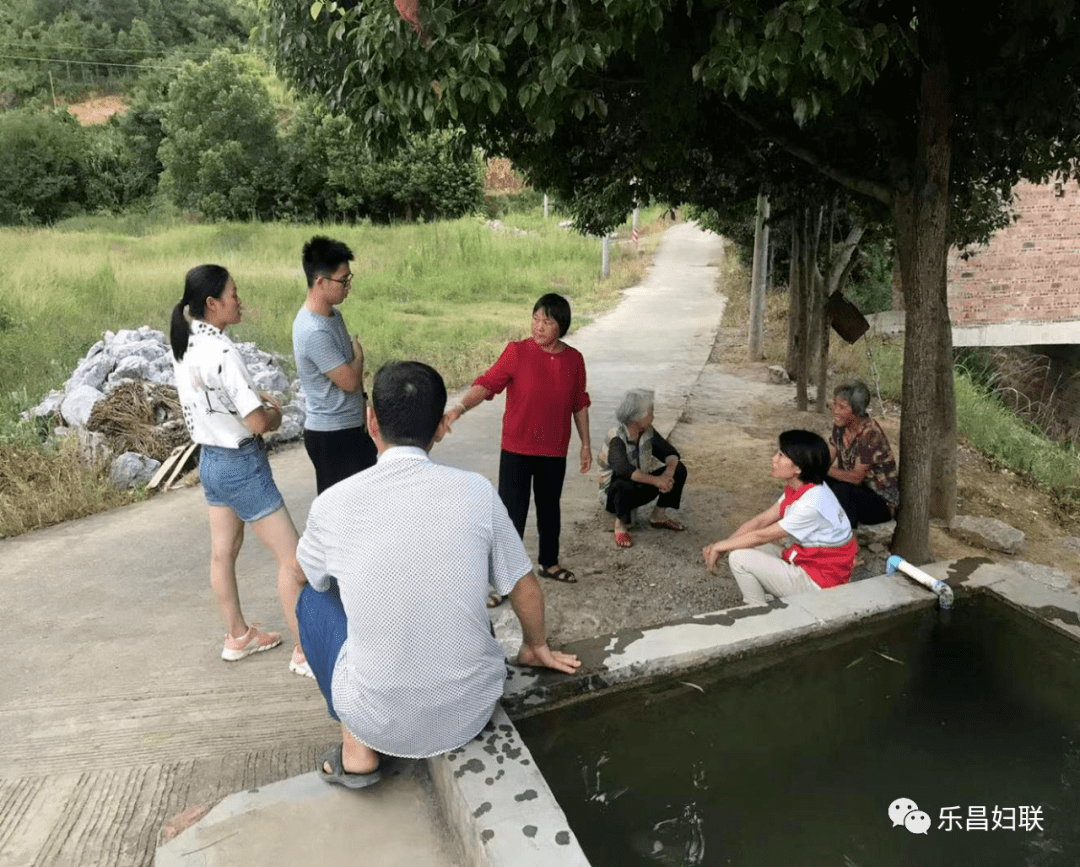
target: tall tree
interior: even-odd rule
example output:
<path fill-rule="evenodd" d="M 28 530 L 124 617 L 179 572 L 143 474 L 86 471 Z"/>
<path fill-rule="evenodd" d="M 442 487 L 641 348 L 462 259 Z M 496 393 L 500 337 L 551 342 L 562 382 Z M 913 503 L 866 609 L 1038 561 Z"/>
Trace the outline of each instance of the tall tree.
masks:
<path fill-rule="evenodd" d="M 686 182 L 685 171 L 673 179 L 672 158 L 703 169 L 702 180 L 722 201 L 749 180 L 756 191 L 762 181 L 761 148 L 744 145 L 762 141 L 886 210 L 893 221 L 907 316 L 901 437 L 901 508 L 894 547 L 914 563 L 928 560 L 930 508 L 948 518 L 955 504 L 955 426 L 945 268 L 948 246 L 984 237 L 1005 219 L 1000 206 L 1021 176 L 1040 181 L 1053 172 L 1071 173 L 1080 149 L 1080 19 L 1071 0 L 989 0 L 977 10 L 928 0 L 617 0 L 402 0 L 369 0 L 348 5 L 302 0 L 264 0 L 282 71 L 359 120 L 376 140 L 435 122 L 459 122 L 478 142 L 532 169 L 557 175 L 562 136 L 576 140 L 587 152 L 624 151 L 640 137 L 627 163 L 640 184 Z M 716 149 L 692 152 L 701 135 L 683 137 L 686 129 L 711 130 L 726 144 L 719 164 Z M 624 185 L 601 185 L 610 205 Z M 578 129 L 590 129 L 592 145 L 575 137 Z M 739 160 L 754 171 L 739 174 Z"/>

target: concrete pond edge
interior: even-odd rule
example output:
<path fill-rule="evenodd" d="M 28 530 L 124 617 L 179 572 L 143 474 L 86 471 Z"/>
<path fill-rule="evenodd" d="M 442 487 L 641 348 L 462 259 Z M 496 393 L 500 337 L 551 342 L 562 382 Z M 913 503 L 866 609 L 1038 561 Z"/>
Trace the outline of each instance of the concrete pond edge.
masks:
<path fill-rule="evenodd" d="M 511 666 L 504 698 L 488 725 L 468 744 L 426 762 L 443 815 L 468 864 L 485 867 L 588 867 L 589 863 L 562 810 L 512 721 L 605 691 L 637 685 L 650 679 L 675 675 L 721 661 L 750 658 L 766 650 L 847 632 L 850 628 L 938 604 L 936 595 L 899 573 L 756 605 L 702 614 L 650 628 L 625 631 L 570 643 L 562 649 L 579 654 L 584 664 L 574 677 Z M 986 558 L 966 558 L 929 564 L 922 569 L 960 592 L 988 594 L 1055 630 L 1080 642 L 1080 592 L 1065 573 L 1021 563 L 996 563 Z M 253 808 L 250 792 L 228 796 L 199 824 Z"/>

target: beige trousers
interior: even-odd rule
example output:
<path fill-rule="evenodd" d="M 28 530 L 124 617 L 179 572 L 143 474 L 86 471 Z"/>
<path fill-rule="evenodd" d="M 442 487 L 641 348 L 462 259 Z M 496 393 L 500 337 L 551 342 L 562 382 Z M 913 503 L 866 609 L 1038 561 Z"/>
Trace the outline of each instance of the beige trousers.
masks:
<path fill-rule="evenodd" d="M 756 548 L 740 549 L 730 552 L 728 561 L 730 569 L 741 591 L 746 604 L 764 604 L 766 591 L 778 598 L 823 589 L 808 576 L 804 569 L 782 560 L 782 547 L 773 543 L 767 543 Z"/>

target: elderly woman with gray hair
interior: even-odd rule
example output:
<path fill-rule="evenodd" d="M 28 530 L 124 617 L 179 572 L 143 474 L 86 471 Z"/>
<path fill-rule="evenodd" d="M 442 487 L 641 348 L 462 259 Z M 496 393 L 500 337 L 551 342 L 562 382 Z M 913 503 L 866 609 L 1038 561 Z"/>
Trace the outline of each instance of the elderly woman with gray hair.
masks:
<path fill-rule="evenodd" d="M 899 503 L 898 470 L 888 439 L 878 422 L 868 416 L 870 393 L 865 383 L 855 379 L 836 388 L 831 408 L 834 422 L 829 444 L 833 460 L 826 481 L 841 504 L 853 528 L 863 524 L 883 523 L 893 518 Z"/>
<path fill-rule="evenodd" d="M 656 505 L 649 520 L 652 527 L 681 531 L 685 529 L 683 525 L 667 515 L 666 508 L 678 509 L 687 474 L 678 452 L 653 428 L 654 392 L 646 389 L 632 389 L 626 393 L 616 412 L 617 426 L 609 432 L 598 457 L 600 471 L 600 497 L 605 509 L 615 515 L 614 528 L 615 544 L 621 548 L 629 548 L 634 543 L 628 531 L 631 520 L 631 511 L 656 499 Z"/>

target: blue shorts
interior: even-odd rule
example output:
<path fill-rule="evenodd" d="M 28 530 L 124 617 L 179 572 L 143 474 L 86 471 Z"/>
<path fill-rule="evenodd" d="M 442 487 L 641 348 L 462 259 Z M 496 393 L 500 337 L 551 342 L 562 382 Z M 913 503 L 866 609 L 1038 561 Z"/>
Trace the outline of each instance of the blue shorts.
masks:
<path fill-rule="evenodd" d="M 310 585 L 304 585 L 297 601 L 296 613 L 301 646 L 327 704 L 330 716 L 335 720 L 339 719 L 334 709 L 331 688 L 334 670 L 339 654 L 347 635 L 347 620 L 336 579 L 330 577 L 330 587 L 324 592 L 319 592 Z"/>
<path fill-rule="evenodd" d="M 199 470 L 206 500 L 210 506 L 224 506 L 230 508 L 245 522 L 255 522 L 284 507 L 284 501 L 273 479 L 266 452 L 261 439 L 255 438 L 237 449 L 205 445 L 201 447 Z"/>

